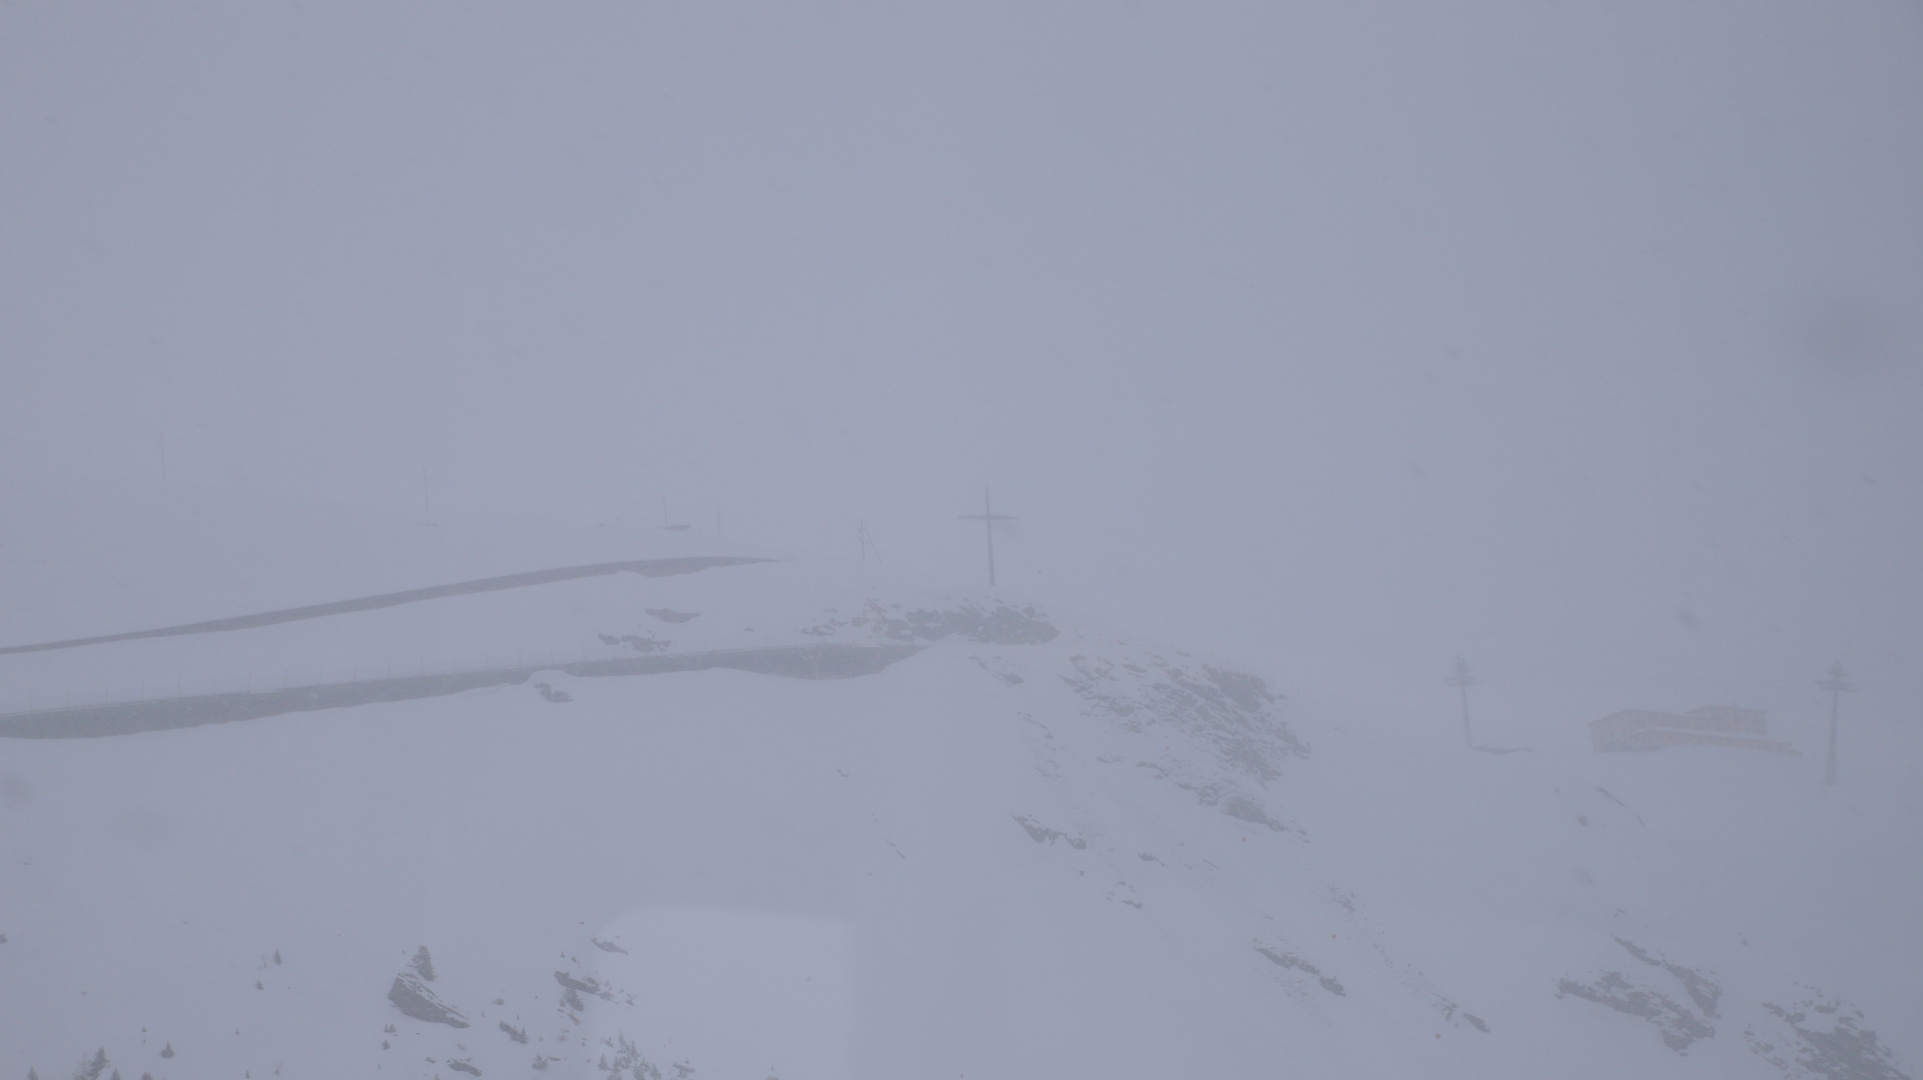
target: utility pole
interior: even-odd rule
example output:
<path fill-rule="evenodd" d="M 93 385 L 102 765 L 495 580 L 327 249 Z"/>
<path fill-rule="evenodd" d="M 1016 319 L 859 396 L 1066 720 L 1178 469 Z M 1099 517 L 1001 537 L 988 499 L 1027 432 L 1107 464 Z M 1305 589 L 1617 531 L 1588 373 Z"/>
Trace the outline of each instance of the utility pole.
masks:
<path fill-rule="evenodd" d="M 1458 656 L 1455 663 L 1454 675 L 1445 680 L 1446 684 L 1459 688 L 1461 695 L 1463 730 L 1465 747 L 1474 748 L 1471 732 L 1467 687 L 1480 683 L 1464 659 Z"/>
<path fill-rule="evenodd" d="M 865 566 L 867 554 L 872 550 L 875 555 L 877 565 L 885 568 L 878 547 L 873 540 L 870 532 L 866 529 L 865 520 L 859 520 L 858 525 L 858 539 L 860 543 L 862 561 Z"/>
<path fill-rule="evenodd" d="M 1838 709 L 1841 692 L 1855 692 L 1857 688 L 1848 681 L 1846 671 L 1839 661 L 1834 661 L 1827 672 L 1828 678 L 1817 683 L 1818 688 L 1830 691 L 1832 695 L 1832 707 L 1829 727 L 1825 775 L 1825 785 L 1836 785 L 1836 770 Z"/>
<path fill-rule="evenodd" d="M 958 515 L 958 519 L 984 521 L 987 546 L 987 561 L 991 588 L 996 585 L 996 580 L 993 547 L 993 526 L 996 521 L 1005 520 L 1019 520 L 1015 516 L 993 514 L 988 487 L 984 486 L 984 513 L 980 515 Z"/>

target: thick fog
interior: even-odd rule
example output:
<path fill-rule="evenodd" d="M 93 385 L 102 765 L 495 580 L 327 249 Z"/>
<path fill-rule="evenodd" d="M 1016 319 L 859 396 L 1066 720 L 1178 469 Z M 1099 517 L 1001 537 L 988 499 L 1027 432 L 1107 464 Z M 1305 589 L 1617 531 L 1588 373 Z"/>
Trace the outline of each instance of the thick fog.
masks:
<path fill-rule="evenodd" d="M 1484 670 L 1492 709 L 1535 739 L 1603 704 L 1737 698 L 1814 709 L 1810 681 L 1835 657 L 1880 689 L 1861 708 L 1906 723 L 1919 681 L 1923 239 L 1923 15 L 1913 3 L 1845 4 L 1288 8 L 1230 5 L 472 10 L 333 5 L 100 12 L 32 6 L 9 10 L 4 38 L 5 469 L 72 480 L 166 481 L 413 512 L 426 468 L 446 514 L 537 516 L 561 529 L 674 512 L 782 553 L 854 553 L 861 519 L 889 558 L 964 583 L 980 571 L 964 526 L 986 482 L 1021 522 L 1002 552 L 1020 590 L 1268 663 L 1306 694 L 1377 696 L 1414 708 L 1461 652 Z"/>
<path fill-rule="evenodd" d="M 1605 4 L 350 5 L 6 6 L 0 10 L 0 461 L 4 645 L 133 629 L 581 562 L 688 553 L 885 564 L 943 588 L 984 591 L 983 487 L 999 512 L 996 594 L 1258 670 L 1295 712 L 1425 745 L 1458 740 L 1455 658 L 1472 665 L 1479 738 L 1560 751 L 1587 748 L 1586 722 L 1621 708 L 1766 707 L 1775 734 L 1818 756 L 1830 701 L 1815 683 L 1838 660 L 1861 690 L 1843 702 L 1851 766 L 1900 776 L 1923 755 L 1923 8 L 1910 0 L 1683 4 Z M 102 568 L 98 532 L 138 506 L 162 556 Z M 252 514 L 331 520 L 338 535 L 251 529 Z"/>

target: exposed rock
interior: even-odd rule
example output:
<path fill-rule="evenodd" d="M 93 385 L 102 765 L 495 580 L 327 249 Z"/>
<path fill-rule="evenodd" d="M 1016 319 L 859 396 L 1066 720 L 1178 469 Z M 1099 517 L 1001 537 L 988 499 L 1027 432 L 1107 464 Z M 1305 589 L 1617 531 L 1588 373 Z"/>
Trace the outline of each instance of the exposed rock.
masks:
<path fill-rule="evenodd" d="M 1717 1006 L 1722 993 L 1721 986 L 1708 975 L 1684 966 L 1668 962 L 1651 954 L 1626 939 L 1615 937 L 1616 941 L 1635 958 L 1652 966 L 1660 967 L 1676 978 L 1704 1016 L 1714 1019 L 1717 1015 Z"/>
<path fill-rule="evenodd" d="M 1346 990 L 1336 978 L 1324 975 L 1316 965 L 1294 954 L 1271 947 L 1257 944 L 1255 950 L 1273 963 L 1287 969 L 1298 970 L 1316 979 L 1324 990 L 1336 996 L 1346 996 Z"/>
<path fill-rule="evenodd" d="M 1270 812 L 1254 790 L 1279 777 L 1283 760 L 1307 755 L 1308 749 L 1289 729 L 1277 713 L 1281 699 L 1255 676 L 1168 658 L 1149 650 L 1134 648 L 1117 660 L 1086 655 L 1070 656 L 1071 673 L 1060 676 L 1086 702 L 1086 714 L 1107 717 L 1129 733 L 1144 734 L 1170 728 L 1213 751 L 1214 761 L 1195 762 L 1168 755 L 1138 765 L 1237 819 L 1282 832 L 1302 832 Z"/>
<path fill-rule="evenodd" d="M 646 608 L 646 613 L 655 618 L 665 622 L 677 624 L 688 622 L 698 617 L 699 612 L 681 612 L 666 608 Z"/>
<path fill-rule="evenodd" d="M 848 619 L 833 619 L 801 631 L 816 636 L 832 635 L 841 627 L 864 628 L 877 637 L 900 642 L 935 642 L 954 635 L 982 644 L 1019 645 L 1047 643 L 1060 634 L 1041 612 L 1031 606 L 1016 608 L 1002 603 L 986 609 L 970 601 L 950 609 L 919 609 L 903 612 L 899 605 L 884 606 L 878 601 L 869 601 L 861 614 Z"/>
<path fill-rule="evenodd" d="M 1280 832 L 1288 832 L 1288 827 L 1270 817 L 1265 807 L 1249 797 L 1239 794 L 1233 794 L 1222 800 L 1222 810 L 1228 816 L 1254 824 L 1258 824 Z"/>
<path fill-rule="evenodd" d="M 1861 1026 L 1862 1012 L 1838 1001 L 1813 1000 L 1791 1008 L 1765 1003 L 1762 1007 L 1780 1022 L 1783 1029 L 1774 1043 L 1752 1025 L 1744 1033 L 1751 1050 L 1775 1066 L 1790 1080 L 1910 1080 L 1898 1067 L 1889 1049 L 1881 1045 L 1875 1031 Z M 1827 1031 L 1817 1029 L 1820 1015 L 1833 1017 Z"/>
<path fill-rule="evenodd" d="M 1075 673 L 1061 677 L 1087 702 L 1091 713 L 1112 717 L 1126 729 L 1139 732 L 1164 724 L 1209 742 L 1224 763 L 1261 781 L 1279 777 L 1281 761 L 1309 753 L 1276 713 L 1279 698 L 1257 677 L 1202 665 L 1199 669 L 1152 654 L 1141 654 L 1118 663 L 1100 657 L 1076 656 L 1069 658 Z"/>
<path fill-rule="evenodd" d="M 616 1036 L 615 1055 L 611 1058 L 604 1054 L 597 1065 L 599 1069 L 620 1080 L 631 1077 L 635 1080 L 661 1080 L 661 1071 L 643 1055 L 635 1044 L 621 1034 Z"/>
<path fill-rule="evenodd" d="M 1039 844 L 1052 844 L 1059 840 L 1066 842 L 1069 846 L 1078 850 L 1087 848 L 1086 840 L 1078 836 L 1071 836 L 1058 830 L 1046 827 L 1023 815 L 1015 815 L 1013 819 L 1022 826 L 1031 838 Z"/>
<path fill-rule="evenodd" d="M 1007 645 L 1040 644 L 1053 640 L 1060 633 L 1042 614 L 1032 607 L 1017 608 L 1001 605 L 985 610 L 970 603 L 953 610 L 919 610 L 908 612 L 901 621 L 905 626 L 906 634 L 891 621 L 888 634 L 900 640 L 938 640 L 953 635 L 978 643 Z"/>
<path fill-rule="evenodd" d="M 1204 806 L 1221 808 L 1226 815 L 1254 824 L 1259 824 L 1279 832 L 1301 832 L 1298 828 L 1274 819 L 1261 803 L 1219 777 L 1197 776 L 1190 770 L 1142 760 L 1137 766 L 1191 794 Z"/>
<path fill-rule="evenodd" d="M 673 644 L 670 640 L 658 638 L 651 634 L 639 635 L 618 635 L 598 634 L 599 639 L 607 646 L 623 645 L 637 652 L 648 653 L 665 650 Z"/>
<path fill-rule="evenodd" d="M 459 1011 L 442 1002 L 415 972 L 405 971 L 396 977 L 388 995 L 389 1000 L 404 1014 L 422 1021 L 445 1024 L 457 1028 L 466 1028 L 471 1025 Z"/>
<path fill-rule="evenodd" d="M 998 662 L 996 666 L 992 666 L 986 661 L 979 657 L 970 657 L 973 661 L 985 671 L 1002 681 L 1005 685 L 1012 686 L 1021 685 L 1025 680 L 1023 676 L 1011 671 L 999 670 L 1002 665 Z"/>
<path fill-rule="evenodd" d="M 594 978 L 574 975 L 561 971 L 554 971 L 553 976 L 560 985 L 570 991 L 577 991 L 589 994 L 607 1001 L 614 1001 L 614 994 Z"/>
<path fill-rule="evenodd" d="M 1697 1040 L 1713 1037 L 1715 1029 L 1684 1006 L 1655 989 L 1632 982 L 1620 972 L 1606 972 L 1585 984 L 1566 978 L 1558 983 L 1558 997 L 1571 995 L 1604 1005 L 1619 1012 L 1645 1019 L 1656 1027 L 1665 1045 L 1681 1054 Z"/>

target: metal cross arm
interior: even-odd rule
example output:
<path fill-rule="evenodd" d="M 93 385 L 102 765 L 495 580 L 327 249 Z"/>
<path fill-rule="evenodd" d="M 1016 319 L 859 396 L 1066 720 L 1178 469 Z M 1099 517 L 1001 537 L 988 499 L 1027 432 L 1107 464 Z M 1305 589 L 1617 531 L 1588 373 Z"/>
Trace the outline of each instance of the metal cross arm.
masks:
<path fill-rule="evenodd" d="M 988 486 L 984 487 L 984 513 L 977 515 L 958 515 L 958 519 L 983 521 L 986 535 L 988 568 L 991 588 L 996 585 L 996 579 L 993 546 L 993 526 L 995 522 L 1020 520 L 1015 516 L 993 514 Z"/>

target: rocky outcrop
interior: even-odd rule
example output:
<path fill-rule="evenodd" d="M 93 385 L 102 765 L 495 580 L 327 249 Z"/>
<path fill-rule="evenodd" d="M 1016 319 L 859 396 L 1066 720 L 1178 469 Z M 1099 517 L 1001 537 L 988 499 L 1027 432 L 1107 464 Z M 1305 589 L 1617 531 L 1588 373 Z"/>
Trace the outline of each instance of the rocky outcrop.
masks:
<path fill-rule="evenodd" d="M 418 977 L 410 973 L 403 973 L 395 978 L 388 994 L 389 999 L 404 1015 L 427 1022 L 444 1024 L 457 1028 L 470 1027 L 469 1023 L 459 1011 L 441 1001 Z"/>

